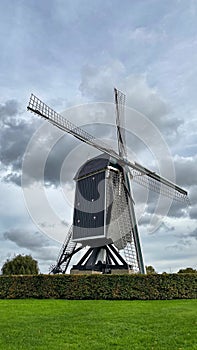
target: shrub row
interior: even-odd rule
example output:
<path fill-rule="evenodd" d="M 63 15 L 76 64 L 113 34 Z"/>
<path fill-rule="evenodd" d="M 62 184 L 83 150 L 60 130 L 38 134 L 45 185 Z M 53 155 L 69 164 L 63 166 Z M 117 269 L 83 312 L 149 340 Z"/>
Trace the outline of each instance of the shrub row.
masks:
<path fill-rule="evenodd" d="M 134 300 L 153 300 L 176 299 L 193 299 L 197 298 L 197 273 L 193 274 L 169 274 L 137 275 L 52 275 L 0 276 L 0 299 L 7 299 L 37 298 L 41 299 L 49 298 L 64 299 L 89 299 Z"/>

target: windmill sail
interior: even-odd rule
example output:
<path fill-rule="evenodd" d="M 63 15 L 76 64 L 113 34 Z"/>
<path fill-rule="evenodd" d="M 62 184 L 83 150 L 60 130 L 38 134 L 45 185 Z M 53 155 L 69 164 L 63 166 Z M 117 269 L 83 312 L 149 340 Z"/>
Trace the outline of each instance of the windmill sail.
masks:
<path fill-rule="evenodd" d="M 119 155 L 124 158 L 128 157 L 127 156 L 126 144 L 125 129 L 125 94 L 115 88 L 114 89 L 115 96 L 116 114 L 116 121 L 117 133 L 118 145 Z"/>
<path fill-rule="evenodd" d="M 120 155 L 107 144 L 88 133 L 82 129 L 76 126 L 65 118 L 56 112 L 34 95 L 32 93 L 30 99 L 27 109 L 32 112 L 42 117 L 55 126 L 64 131 L 72 135 L 76 138 L 86 143 L 99 150 L 108 154 L 113 158 L 117 160 L 122 166 L 129 166 L 133 170 L 137 172 L 141 176 L 145 175 L 146 177 L 151 178 L 152 183 L 158 182 L 172 189 L 172 195 L 175 195 L 175 200 L 176 198 L 177 192 L 179 200 L 185 200 L 187 196 L 187 191 L 179 187 L 175 184 L 166 179 L 152 171 L 146 168 L 135 162 L 131 162 L 127 159 L 123 159 Z M 146 179 L 142 185 L 149 186 Z M 134 177 L 135 182 L 139 181 Z M 158 188 L 158 184 L 154 187 Z"/>
<path fill-rule="evenodd" d="M 123 220 L 119 220 L 119 227 L 120 235 L 122 238 L 125 256 L 128 263 L 128 266 L 132 266 L 132 269 L 137 266 L 138 271 L 145 274 L 145 271 L 139 236 L 138 227 L 136 218 L 135 213 L 130 180 L 130 168 L 126 164 L 123 168 L 123 179 L 125 191 L 125 203 L 120 202 L 117 209 L 122 212 L 127 212 L 127 214 Z M 119 156 L 125 160 L 126 160 L 127 156 L 126 140 L 125 131 L 125 116 L 124 112 L 125 108 L 125 94 L 115 88 L 114 91 L 115 95 L 116 115 L 116 122 L 117 132 L 118 146 Z M 129 231 L 125 225 L 130 226 Z M 124 202 L 123 197 L 121 201 Z"/>

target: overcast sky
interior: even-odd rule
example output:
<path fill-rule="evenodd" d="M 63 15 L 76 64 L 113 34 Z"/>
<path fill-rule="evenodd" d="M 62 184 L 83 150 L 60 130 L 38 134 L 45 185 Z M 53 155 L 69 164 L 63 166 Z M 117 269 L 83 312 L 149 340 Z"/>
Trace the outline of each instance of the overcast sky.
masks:
<path fill-rule="evenodd" d="M 192 0 L 169 0 L 164 1 L 150 0 L 131 1 L 109 0 L 47 0 L 37 1 L 11 0 L 1 0 L 0 5 L 0 148 L 1 175 L 0 192 L 0 268 L 6 260 L 17 254 L 30 254 L 38 261 L 41 272 L 47 272 L 51 264 L 55 263 L 58 253 L 72 220 L 74 192 L 74 183 L 73 178 L 78 168 L 87 158 L 99 154 L 87 145 L 83 145 L 26 111 L 29 97 L 32 92 L 60 113 L 98 137 L 106 138 L 116 148 L 114 122 L 113 91 L 114 85 L 126 93 L 126 121 L 128 152 L 130 157 L 170 178 L 175 179 L 177 185 L 189 191 L 190 206 L 174 202 L 169 210 L 169 202 L 161 201 L 158 213 L 156 208 L 157 198 L 140 186 L 134 186 L 134 195 L 145 264 L 154 266 L 157 271 L 175 272 L 184 267 L 197 268 L 197 109 L 196 93 L 197 89 L 197 2 Z M 155 225 L 154 217 L 158 219 Z M 21 174 L 23 182 L 21 187 Z"/>

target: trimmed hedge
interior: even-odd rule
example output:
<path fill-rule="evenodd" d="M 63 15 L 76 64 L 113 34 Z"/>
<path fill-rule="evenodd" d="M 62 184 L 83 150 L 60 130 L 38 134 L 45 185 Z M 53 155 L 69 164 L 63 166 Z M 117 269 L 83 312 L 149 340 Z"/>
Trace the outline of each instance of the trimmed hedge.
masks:
<path fill-rule="evenodd" d="M 97 299 L 120 300 L 154 300 L 177 299 L 197 299 L 197 273 L 191 274 L 163 274 L 141 275 L 54 275 L 10 276 L 0 276 L 0 299 L 14 299 L 33 298 L 46 299 L 50 298 L 61 299 Z"/>

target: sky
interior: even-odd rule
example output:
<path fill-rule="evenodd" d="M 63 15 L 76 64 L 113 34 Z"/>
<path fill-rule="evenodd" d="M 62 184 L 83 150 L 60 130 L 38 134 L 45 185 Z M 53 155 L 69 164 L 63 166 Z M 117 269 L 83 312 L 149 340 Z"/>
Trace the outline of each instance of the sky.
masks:
<path fill-rule="evenodd" d="M 43 0 L 39 2 L 34 0 L 1 0 L 0 5 L 0 140 L 0 199 L 0 268 L 6 260 L 18 254 L 31 254 L 38 262 L 41 273 L 46 273 L 55 262 L 72 220 L 75 182 L 73 178 L 80 165 L 89 158 L 99 153 L 60 131 L 26 110 L 31 92 L 59 113 L 97 137 L 108 141 L 111 146 L 116 147 L 114 102 L 113 88 L 117 87 L 126 94 L 126 134 L 129 159 L 134 160 L 170 179 L 189 192 L 190 205 L 159 199 L 141 186 L 133 186 L 136 211 L 145 264 L 154 266 L 157 272 L 175 272 L 184 267 L 197 268 L 197 134 L 197 65 L 197 2 L 192 0 L 132 0 L 119 1 L 115 0 Z"/>

